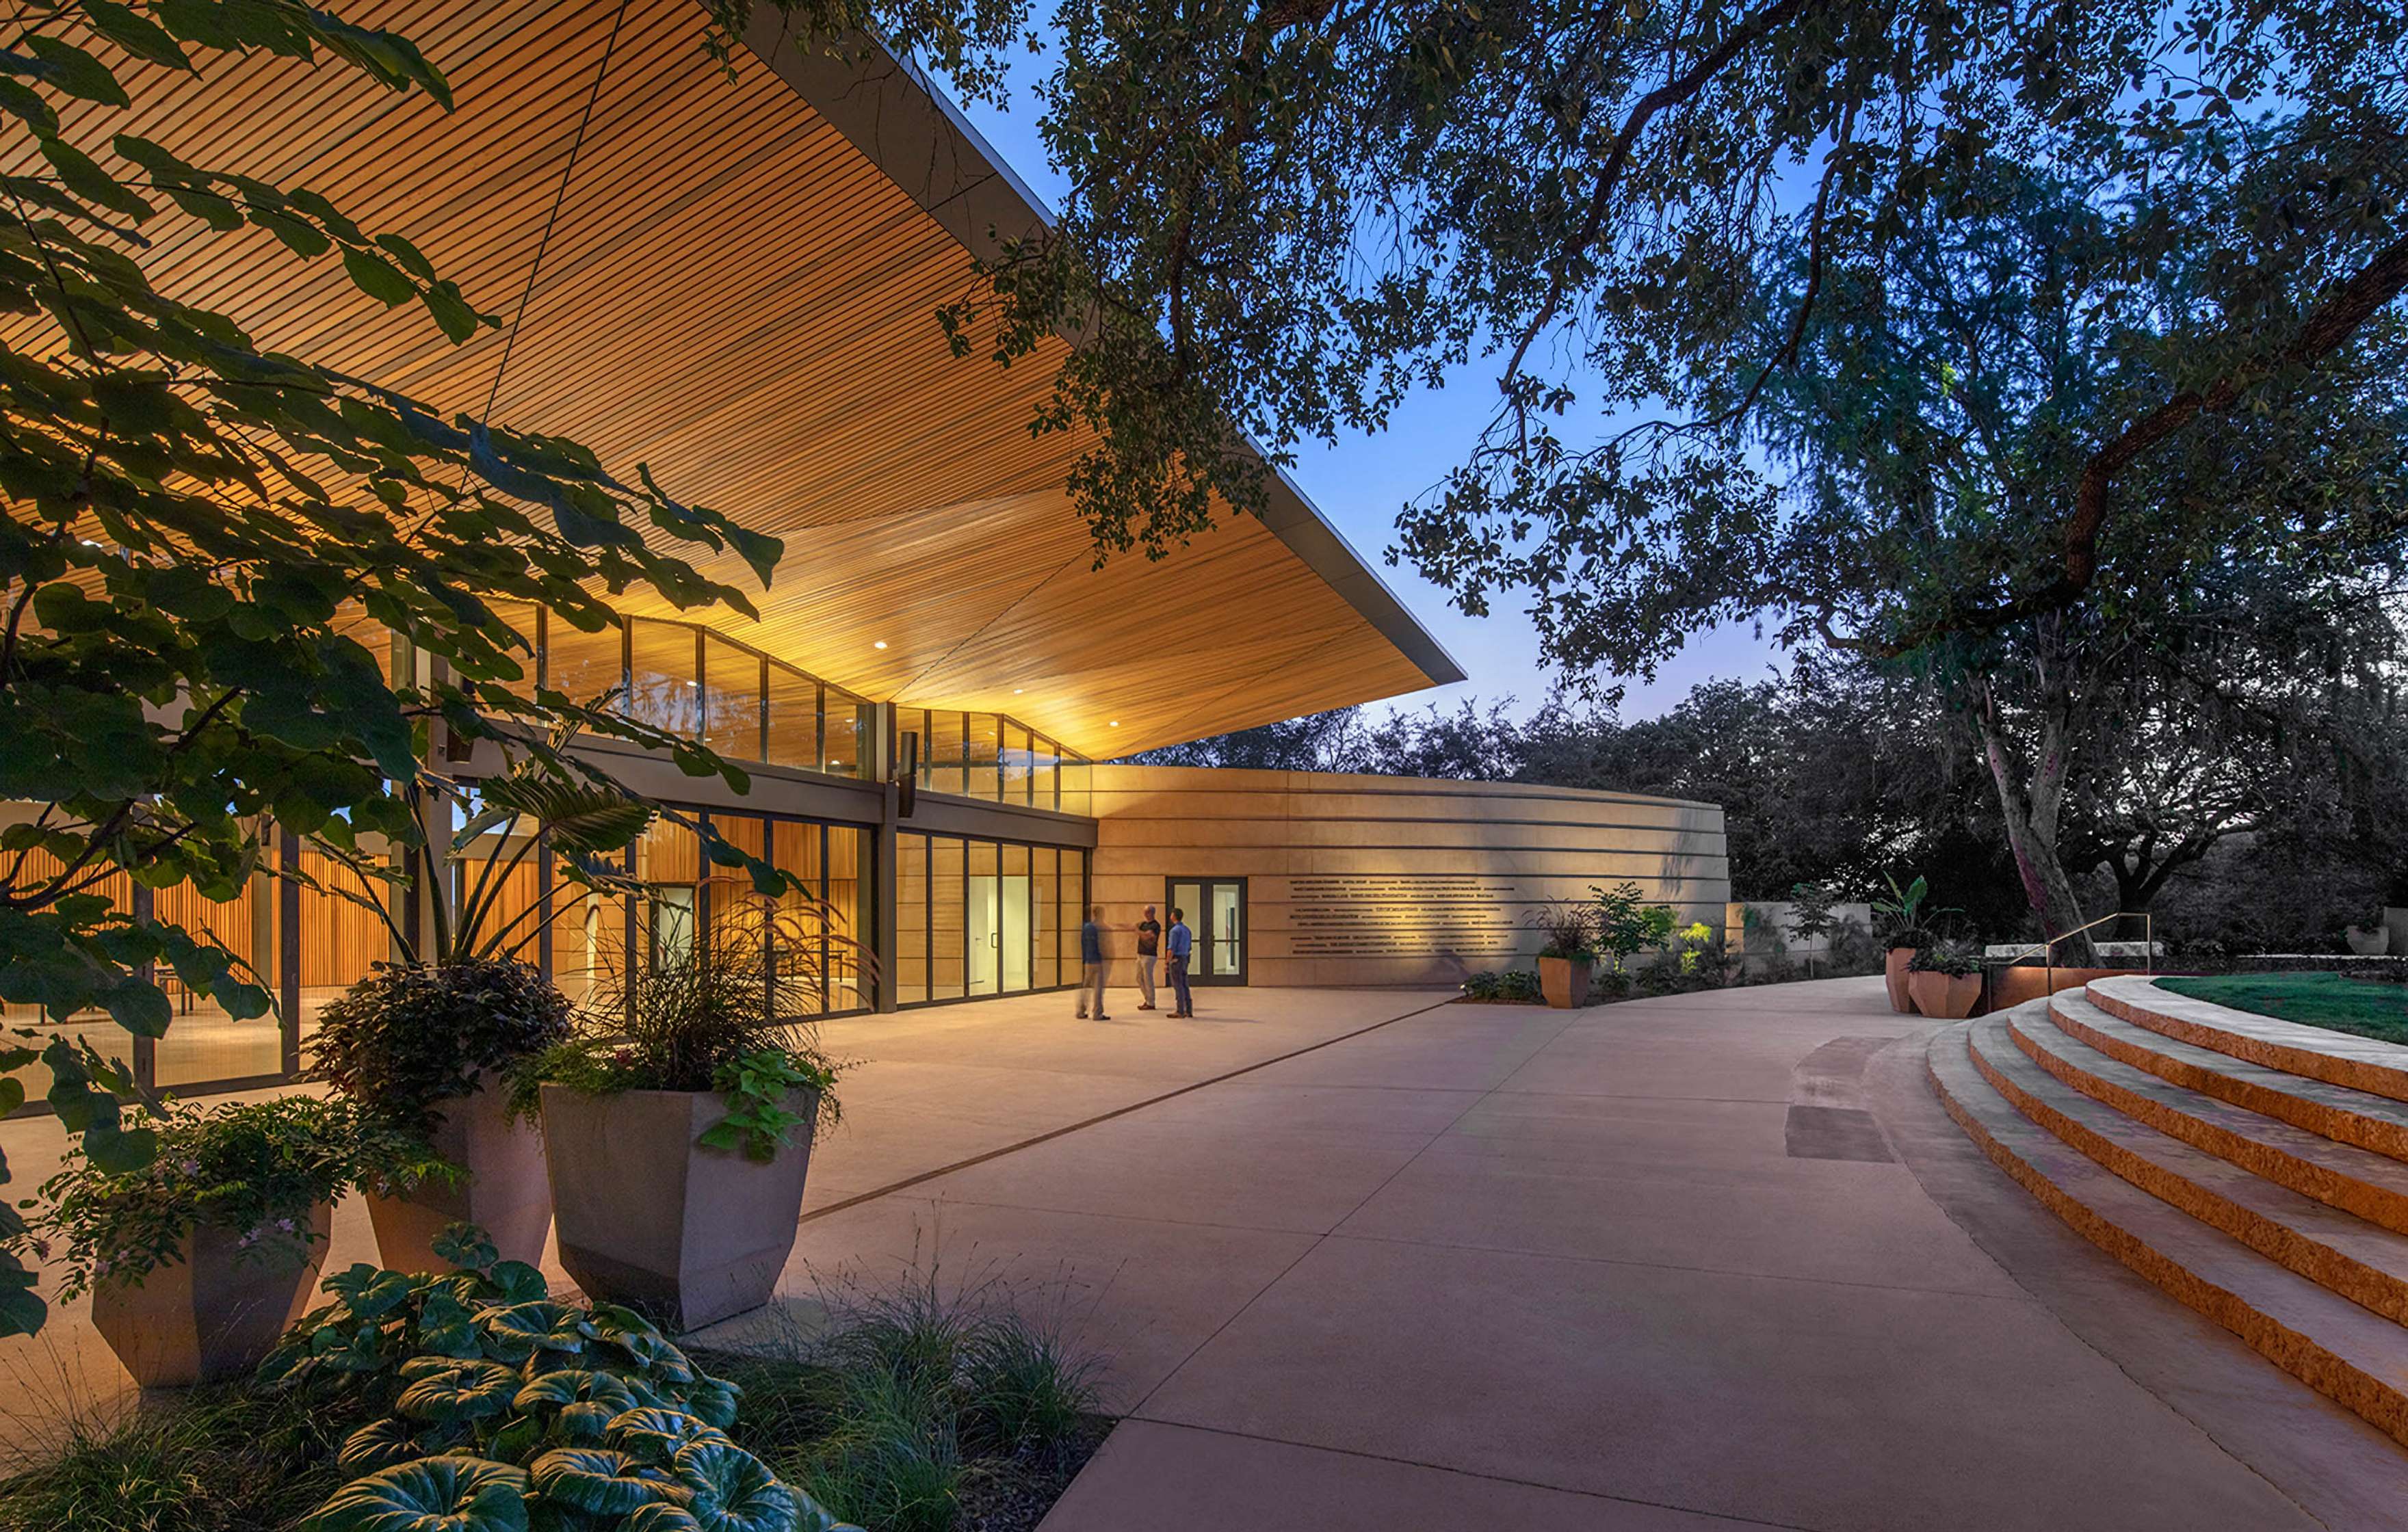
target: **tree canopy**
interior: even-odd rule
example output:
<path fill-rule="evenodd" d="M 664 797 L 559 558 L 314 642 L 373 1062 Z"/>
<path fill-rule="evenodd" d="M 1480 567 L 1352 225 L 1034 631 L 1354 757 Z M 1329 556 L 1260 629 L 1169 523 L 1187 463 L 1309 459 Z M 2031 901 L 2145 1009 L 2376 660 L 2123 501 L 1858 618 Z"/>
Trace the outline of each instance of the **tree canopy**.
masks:
<path fill-rule="evenodd" d="M 452 344 L 512 321 L 483 310 L 510 295 L 465 294 L 403 236 L 364 229 L 321 194 L 195 164 L 111 126 L 145 80 L 210 69 L 254 50 L 351 71 L 361 88 L 451 96 L 441 73 L 408 39 L 289 0 L 75 1 L 22 7 L 0 64 L 0 116 L 11 139 L 0 208 L 0 798 L 33 807 L 0 828 L 0 1000 L 38 1007 L 49 1027 L 100 1007 L 135 1037 L 159 1037 L 172 1021 L 163 972 L 238 1017 L 260 1015 L 271 999 L 243 954 L 110 895 L 189 886 L 206 900 L 233 900 L 265 869 L 274 833 L 311 838 L 360 862 L 437 871 L 427 843 L 430 795 L 460 801 L 452 748 L 492 740 L 509 764 L 507 816 L 543 823 L 599 803 L 622 847 L 652 815 L 606 773 L 565 747 L 574 730 L 636 740 L 742 788 L 742 770 L 605 697 L 570 696 L 530 682 L 531 637 L 503 613 L 539 607 L 588 632 L 615 621 L 608 597 L 642 585 L 677 606 L 752 608 L 743 590 L 701 576 L 681 551 L 736 551 L 765 584 L 782 548 L 712 510 L 680 503 L 640 465 L 629 482 L 576 442 L 524 435 L 268 349 L 222 313 L 153 286 L 144 259 L 165 237 L 266 235 L 279 259 L 337 262 L 358 290 L 390 308 L 415 304 Z M 0 1033 L 0 1114 L 22 1104 L 30 1066 L 47 1065 L 49 1100 L 96 1167 L 133 1169 L 151 1153 L 150 1129 L 119 1130 L 121 1099 L 138 1086 L 119 1054 L 37 1025 Z M 22 1221 L 0 1206 L 0 1335 L 40 1324 Z M 705 831 L 711 855 L 782 888 L 780 874 Z"/>

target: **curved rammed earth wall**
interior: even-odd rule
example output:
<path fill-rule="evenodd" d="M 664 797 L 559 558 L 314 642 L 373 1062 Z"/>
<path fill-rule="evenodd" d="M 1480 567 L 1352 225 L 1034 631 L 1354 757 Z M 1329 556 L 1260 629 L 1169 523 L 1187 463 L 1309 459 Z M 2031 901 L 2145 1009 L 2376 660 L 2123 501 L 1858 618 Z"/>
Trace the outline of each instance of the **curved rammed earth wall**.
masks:
<path fill-rule="evenodd" d="M 1249 982 L 1272 986 L 1394 986 L 1457 983 L 1468 971 L 1530 966 L 1541 938 L 1527 923 L 1553 899 L 1588 899 L 1591 885 L 1635 881 L 1647 900 L 1672 905 L 1682 922 L 1722 927 L 1729 891 L 1723 809 L 1685 800 L 1525 785 L 1322 773 L 1099 765 L 1093 773 L 1098 836 L 1092 885 L 1111 926 L 1126 928 L 1146 903 L 1163 903 L 1166 878 L 1246 878 L 1250 910 Z M 1126 982 L 1130 940 L 1117 933 L 1113 982 Z"/>

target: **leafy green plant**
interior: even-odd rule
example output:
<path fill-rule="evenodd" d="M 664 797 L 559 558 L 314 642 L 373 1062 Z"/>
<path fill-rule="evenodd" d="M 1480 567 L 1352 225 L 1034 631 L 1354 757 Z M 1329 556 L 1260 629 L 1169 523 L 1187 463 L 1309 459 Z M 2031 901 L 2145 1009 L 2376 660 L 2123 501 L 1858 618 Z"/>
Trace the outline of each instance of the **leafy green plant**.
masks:
<path fill-rule="evenodd" d="M 1511 969 L 1502 973 L 1499 978 L 1499 998 L 1508 1001 L 1533 1001 L 1541 998 L 1543 991 L 1539 975 L 1533 970 Z"/>
<path fill-rule="evenodd" d="M 1594 962 L 1598 921 L 1593 911 L 1570 900 L 1554 902 L 1531 917 L 1529 924 L 1541 932 L 1544 939 L 1538 955 L 1584 962 Z"/>
<path fill-rule="evenodd" d="M 101 1281 L 138 1284 L 154 1269 L 179 1259 L 194 1226 L 206 1224 L 235 1233 L 244 1259 L 295 1262 L 319 1237 L 311 1228 L 310 1210 L 366 1179 L 401 1166 L 423 1175 L 443 1173 L 408 1137 L 343 1103 L 288 1095 L 262 1102 L 134 1110 L 129 1124 L 115 1140 L 71 1142 L 59 1171 L 44 1183 L 24 1253 L 58 1260 L 64 1270 L 59 1296 L 71 1299 Z M 138 1145 L 145 1153 L 112 1159 L 104 1145 Z"/>
<path fill-rule="evenodd" d="M 1680 931 L 1680 947 L 1677 957 L 1679 972 L 1684 978 L 1706 977 L 1714 970 L 1708 967 L 1705 960 L 1710 956 L 1719 957 L 1720 942 L 1713 929 L 1703 922 L 1696 922 Z"/>
<path fill-rule="evenodd" d="M 430 1131 L 437 1105 L 472 1093 L 525 1058 L 565 1040 L 572 1034 L 573 1009 L 565 995 L 535 967 L 508 957 L 464 957 L 438 966 L 411 963 L 377 966 L 375 972 L 322 1009 L 305 1078 L 327 1082 L 346 1098 L 421 1136 Z"/>
<path fill-rule="evenodd" d="M 1594 923 L 1599 948 L 1608 955 L 1610 971 L 1622 972 L 1640 951 L 1666 946 L 1676 925 L 1676 916 L 1669 906 L 1646 904 L 1638 884 L 1627 881 L 1610 889 L 1592 884 L 1590 890 L 1597 907 Z"/>
<path fill-rule="evenodd" d="M 306 1532 L 379 1532 L 396 1527 L 441 1526 L 458 1532 L 519 1532 L 534 1525 L 596 1532 L 830 1532 L 835 1519 L 726 1437 L 739 1398 L 736 1385 L 704 1373 L 641 1315 L 616 1306 L 581 1307 L 551 1297 L 541 1272 L 521 1263 L 493 1261 L 489 1242 L 456 1227 L 437 1252 L 464 1267 L 447 1275 L 415 1275 L 358 1265 L 324 1282 L 335 1301 L 304 1317 L 261 1367 L 260 1383 L 310 1408 L 330 1402 L 378 1415 L 345 1439 L 337 1464 L 352 1479 L 300 1524 Z"/>
<path fill-rule="evenodd" d="M 294 0 L 61 0 L 14 17 L 0 121 L 14 136 L 0 223 L 0 305 L 13 314 L 0 379 L 7 512 L 0 526 L 0 797 L 34 807 L 0 832 L 0 999 L 40 1007 L 47 1028 L 9 1028 L 0 1075 L 47 1064 L 58 1120 L 108 1165 L 145 1153 L 152 1138 L 123 1122 L 132 1072 L 69 1022 L 101 1009 L 134 1037 L 161 1037 L 175 1014 L 158 974 L 240 1019 L 266 1013 L 270 996 L 242 952 L 110 895 L 125 884 L 229 901 L 272 866 L 273 837 L 290 832 L 336 855 L 430 869 L 430 802 L 453 790 L 427 758 L 474 741 L 502 753 L 524 808 L 541 795 L 635 796 L 560 742 L 574 729 L 636 743 L 742 792 L 750 779 L 708 749 L 596 699 L 524 687 L 531 639 L 506 613 L 539 607 L 585 633 L 616 621 L 609 598 L 636 589 L 673 607 L 754 609 L 745 594 L 681 557 L 732 554 L 765 585 L 783 546 L 710 509 L 680 503 L 638 463 L 630 480 L 578 443 L 509 430 L 287 353 L 218 310 L 152 286 L 149 262 L 214 237 L 251 241 L 263 259 L 326 263 L 383 308 L 413 307 L 452 345 L 506 325 L 399 234 L 366 229 L 321 193 L 192 163 L 130 129 L 151 93 L 266 55 L 319 61 L 369 89 L 452 102 L 448 82 L 408 38 Z M 0 1212 L 0 1334 L 34 1331 L 45 1319 L 14 1210 Z M 796 883 L 701 826 L 711 857 L 782 890 Z M 23 1101 L 23 1079 L 0 1079 L 0 1112 Z M 398 148 L 371 136 L 354 147 L 369 161 Z"/>
<path fill-rule="evenodd" d="M 541 1086 L 549 1082 L 596 1095 L 634 1089 L 724 1093 L 728 1096 L 730 1115 L 705 1131 L 700 1142 L 768 1159 L 804 1120 L 784 1108 L 785 1095 L 794 1089 L 816 1092 L 815 1126 L 824 1129 L 842 1120 L 836 1086 L 841 1068 L 817 1049 L 810 1021 L 781 1013 L 781 999 L 794 977 L 792 966 L 774 966 L 771 954 L 817 950 L 817 933 L 807 942 L 792 910 L 772 900 L 724 897 L 730 909 L 714 920 L 707 938 L 683 958 L 620 976 L 619 993 L 585 1017 L 577 1035 L 528 1057 L 509 1075 L 513 1113 L 537 1119 Z"/>
<path fill-rule="evenodd" d="M 1967 943 L 1943 942 L 1921 947 L 1908 964 L 1911 971 L 1934 972 L 1955 977 L 1966 977 L 1980 974 L 1983 970 L 1983 958 L 1979 950 Z"/>
<path fill-rule="evenodd" d="M 1480 970 L 1468 975 L 1461 986 L 1467 1000 L 1486 1001 L 1498 999 L 1501 990 L 1501 978 L 1495 970 Z"/>

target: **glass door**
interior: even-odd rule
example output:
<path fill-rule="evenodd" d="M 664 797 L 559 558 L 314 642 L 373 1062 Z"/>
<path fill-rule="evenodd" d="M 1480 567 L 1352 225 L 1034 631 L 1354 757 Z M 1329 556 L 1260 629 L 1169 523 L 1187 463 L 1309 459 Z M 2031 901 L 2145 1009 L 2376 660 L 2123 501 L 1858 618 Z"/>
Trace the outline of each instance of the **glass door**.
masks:
<path fill-rule="evenodd" d="M 1188 975 L 1192 984 L 1245 985 L 1246 880 L 1240 879 L 1172 879 L 1167 884 L 1168 908 L 1181 909 L 1195 939 Z"/>

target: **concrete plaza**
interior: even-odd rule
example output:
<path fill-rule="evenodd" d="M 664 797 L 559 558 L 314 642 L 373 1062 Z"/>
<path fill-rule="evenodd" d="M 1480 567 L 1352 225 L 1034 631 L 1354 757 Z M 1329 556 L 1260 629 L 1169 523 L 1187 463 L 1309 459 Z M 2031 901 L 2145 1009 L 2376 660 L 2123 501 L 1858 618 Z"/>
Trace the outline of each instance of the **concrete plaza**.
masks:
<path fill-rule="evenodd" d="M 1069 995 L 1039 996 L 834 1023 L 824 1040 L 851 1060 L 845 1125 L 820 1146 L 781 1313 L 734 1319 L 700 1339 L 744 1345 L 853 1284 L 1004 1285 L 1105 1355 L 1108 1405 L 1125 1418 L 1046 1524 L 1048 1530 L 1514 1528 L 2300 1528 L 2408 1525 L 2408 1455 L 2070 1234 L 1963 1142 L 1920 1084 L 1918 1042 L 1930 1024 L 1889 1012 L 1875 981 L 1831 981 L 1560 1010 L 1452 1004 L 1434 993 L 1231 990 L 1203 993 L 1193 1023 L 1118 1008 L 1111 1024 L 1072 1020 Z M 72 1310 L 41 1345 L 105 1394 L 114 1365 Z M 22 1177 L 38 1176 L 50 1124 L 0 1126 Z M 363 1218 L 349 1205 L 337 1221 L 334 1265 L 373 1255 Z M 33 1353 L 7 1342 L 0 1362 L 22 1378 Z"/>

